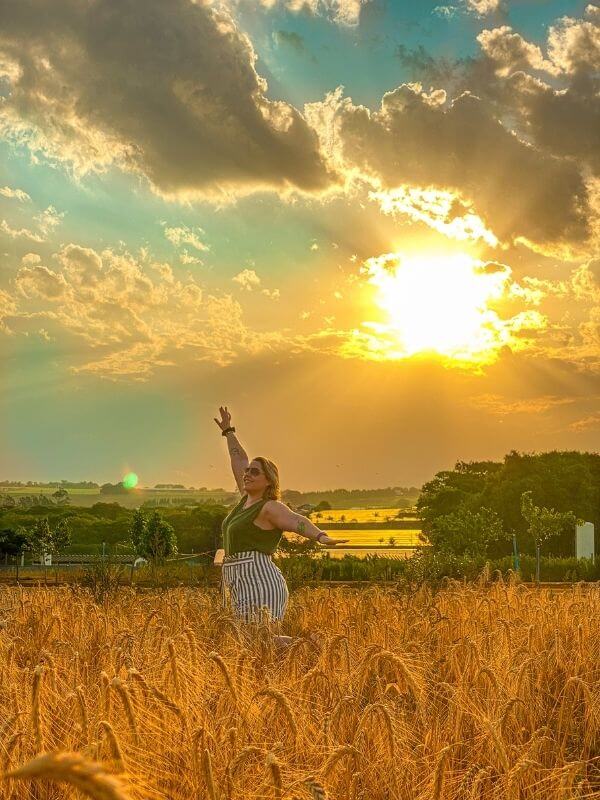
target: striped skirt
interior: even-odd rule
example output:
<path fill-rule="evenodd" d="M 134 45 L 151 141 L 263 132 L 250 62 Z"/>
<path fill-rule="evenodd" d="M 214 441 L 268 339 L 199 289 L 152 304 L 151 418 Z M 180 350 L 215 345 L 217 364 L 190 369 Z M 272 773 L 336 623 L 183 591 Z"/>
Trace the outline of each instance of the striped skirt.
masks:
<path fill-rule="evenodd" d="M 283 574 L 273 562 L 271 556 L 259 551 L 244 551 L 230 556 L 226 556 L 223 563 L 221 585 L 223 606 L 227 608 L 227 591 L 229 592 L 232 608 L 236 616 L 247 622 L 259 619 L 261 608 L 266 607 L 272 620 L 279 620 L 283 618 L 289 597 L 287 585 Z"/>

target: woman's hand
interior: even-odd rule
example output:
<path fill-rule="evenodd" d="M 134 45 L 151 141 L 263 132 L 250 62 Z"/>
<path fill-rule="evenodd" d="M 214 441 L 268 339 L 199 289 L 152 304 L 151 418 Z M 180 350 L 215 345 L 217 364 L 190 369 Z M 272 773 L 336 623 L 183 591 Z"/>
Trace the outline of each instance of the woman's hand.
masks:
<path fill-rule="evenodd" d="M 231 415 L 228 411 L 227 407 L 220 407 L 219 410 L 221 417 L 220 422 L 215 416 L 214 420 L 221 430 L 222 431 L 231 426 Z"/>
<path fill-rule="evenodd" d="M 348 542 L 348 539 L 338 539 L 328 536 L 324 531 L 325 535 L 319 537 L 318 543 L 322 545 L 333 546 L 343 544 Z"/>

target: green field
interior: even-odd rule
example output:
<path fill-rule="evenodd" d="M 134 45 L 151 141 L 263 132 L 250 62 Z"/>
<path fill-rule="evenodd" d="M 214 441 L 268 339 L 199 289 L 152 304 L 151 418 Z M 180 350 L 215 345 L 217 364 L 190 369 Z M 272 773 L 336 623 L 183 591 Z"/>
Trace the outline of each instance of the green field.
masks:
<path fill-rule="evenodd" d="M 60 487 L 52 486 L 5 486 L 0 488 L 0 494 L 21 495 L 27 495 L 52 494 L 57 491 Z M 98 496 L 100 492 L 99 488 L 81 487 L 83 488 L 71 488 L 67 489 L 69 495 L 83 495 Z"/>

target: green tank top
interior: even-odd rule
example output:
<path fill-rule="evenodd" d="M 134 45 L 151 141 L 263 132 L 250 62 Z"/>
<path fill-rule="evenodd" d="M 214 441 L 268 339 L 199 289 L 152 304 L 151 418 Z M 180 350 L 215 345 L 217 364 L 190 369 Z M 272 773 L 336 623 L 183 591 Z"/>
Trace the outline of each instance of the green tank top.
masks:
<path fill-rule="evenodd" d="M 244 509 L 243 507 L 247 499 L 247 495 L 244 495 L 237 505 L 230 512 L 222 523 L 222 530 L 223 546 L 226 556 L 245 551 L 258 551 L 270 554 L 275 552 L 282 536 L 283 531 L 279 529 L 264 530 L 258 527 L 254 522 L 267 500 L 261 500 Z"/>

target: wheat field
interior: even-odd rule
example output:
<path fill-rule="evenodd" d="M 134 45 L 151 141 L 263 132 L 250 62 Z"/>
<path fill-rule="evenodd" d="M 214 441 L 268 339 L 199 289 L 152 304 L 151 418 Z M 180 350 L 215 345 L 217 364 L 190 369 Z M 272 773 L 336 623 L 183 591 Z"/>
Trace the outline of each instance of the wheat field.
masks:
<path fill-rule="evenodd" d="M 566 799 L 600 797 L 600 588 L 576 585 L 560 592 L 484 582 L 474 585 L 450 584 L 435 594 L 425 587 L 413 593 L 385 589 L 307 588 L 293 593 L 282 632 L 299 638 L 280 652 L 265 623 L 241 630 L 219 606 L 217 592 L 180 588 L 159 593 L 126 591 L 98 606 L 80 588 L 1 589 L 0 594 L 0 796 L 12 800 L 92 797 L 101 800 L 183 799 L 236 800 L 384 800 Z"/>

